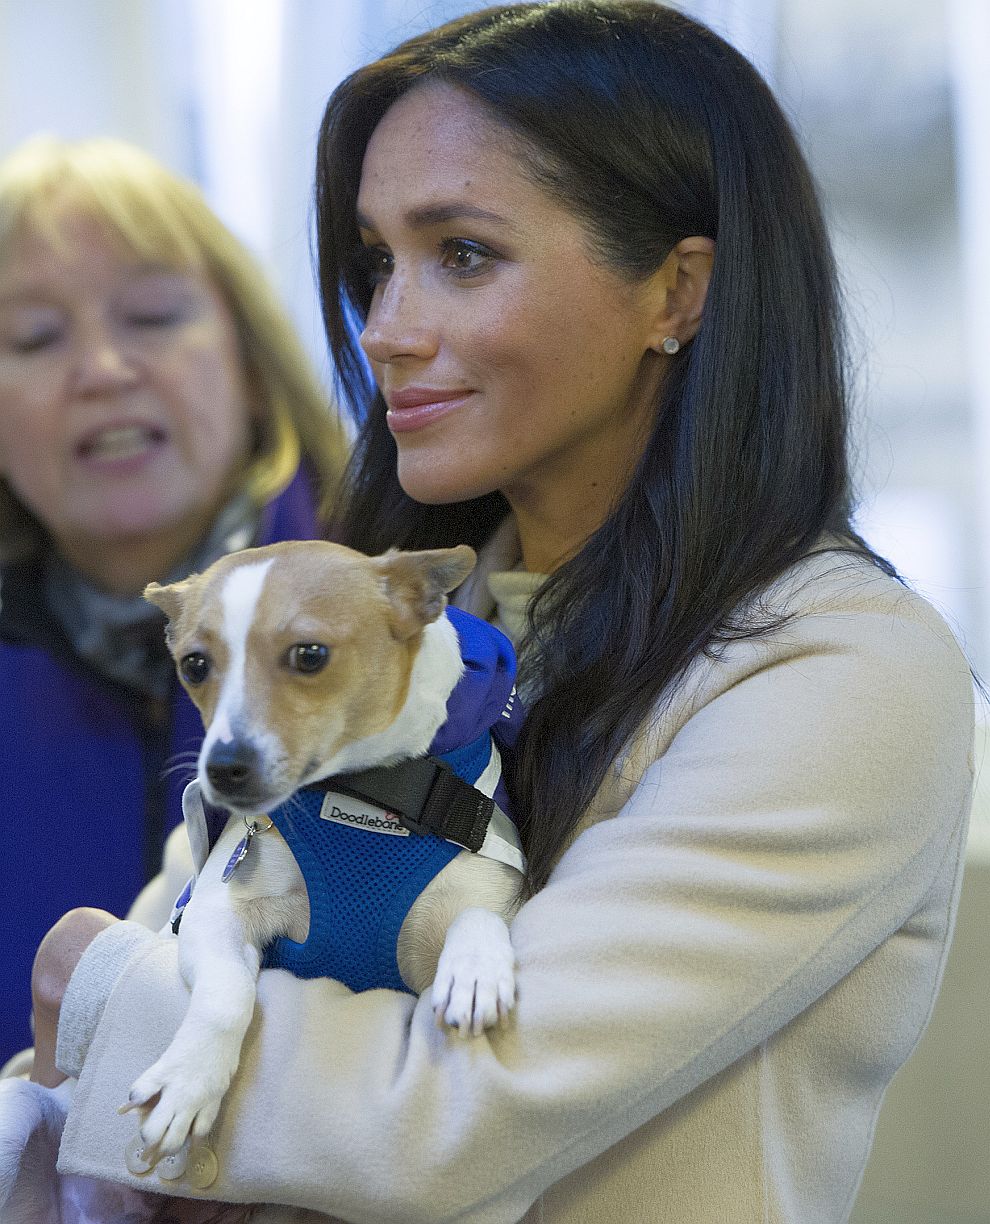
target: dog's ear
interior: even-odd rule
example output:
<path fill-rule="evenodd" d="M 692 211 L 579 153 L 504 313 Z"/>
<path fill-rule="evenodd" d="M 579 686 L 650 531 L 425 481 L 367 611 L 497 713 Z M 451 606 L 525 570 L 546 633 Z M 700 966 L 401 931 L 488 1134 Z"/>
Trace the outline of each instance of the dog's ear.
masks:
<path fill-rule="evenodd" d="M 185 604 L 189 592 L 190 578 L 168 585 L 162 585 L 153 582 L 147 585 L 143 592 L 143 597 L 148 601 L 161 609 L 173 626 L 178 619 Z"/>
<path fill-rule="evenodd" d="M 476 555 L 470 547 L 461 545 L 453 548 L 413 552 L 391 551 L 373 560 L 381 575 L 385 589 L 394 609 L 392 633 L 399 640 L 407 640 L 441 615 L 447 603 L 446 595 L 463 581 L 474 567 Z"/>

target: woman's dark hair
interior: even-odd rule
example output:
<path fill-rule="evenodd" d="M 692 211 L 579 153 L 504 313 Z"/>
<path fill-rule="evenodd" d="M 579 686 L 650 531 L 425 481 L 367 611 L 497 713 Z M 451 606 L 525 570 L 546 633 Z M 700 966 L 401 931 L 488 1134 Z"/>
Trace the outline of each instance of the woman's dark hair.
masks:
<path fill-rule="evenodd" d="M 741 616 L 740 607 L 827 534 L 894 574 L 850 527 L 845 368 L 835 267 L 815 188 L 790 126 L 762 78 L 745 58 L 704 26 L 649 0 L 560 0 L 489 8 L 412 39 L 342 82 L 329 101 L 320 133 L 316 190 L 319 272 L 325 324 L 342 394 L 361 420 L 341 538 L 361 550 L 483 543 L 509 508 L 499 493 L 455 505 L 417 505 L 397 485 L 395 447 L 356 340 L 354 323 L 366 319 L 371 289 L 351 267 L 359 240 L 354 213 L 363 157 L 371 132 L 398 97 L 427 79 L 469 90 L 519 140 L 521 168 L 585 223 L 591 249 L 632 281 L 655 273 L 678 240 L 697 234 L 715 239 L 716 253 L 700 331 L 673 359 L 656 407 L 653 431 L 634 476 L 606 522 L 545 585 L 532 605 L 524 658 L 541 686 L 518 747 L 513 786 L 529 863 L 528 887 L 541 888 L 569 835 L 619 753 L 694 659 L 733 638 L 766 632 L 782 618 Z"/>

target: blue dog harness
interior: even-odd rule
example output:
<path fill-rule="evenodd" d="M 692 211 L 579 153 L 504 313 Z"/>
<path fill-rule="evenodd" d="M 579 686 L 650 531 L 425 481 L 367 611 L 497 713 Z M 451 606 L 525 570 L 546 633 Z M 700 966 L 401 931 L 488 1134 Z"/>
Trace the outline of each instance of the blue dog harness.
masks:
<path fill-rule="evenodd" d="M 302 978 L 331 977 L 358 991 L 383 987 L 408 991 L 397 964 L 398 935 L 407 913 L 424 888 L 465 847 L 524 869 L 517 831 L 506 813 L 508 801 L 501 770 L 501 751 L 512 751 L 524 715 L 514 690 L 515 660 L 510 642 L 489 624 L 452 607 L 446 612 L 458 635 L 466 671 L 447 700 L 447 719 L 432 741 L 427 758 L 361 774 L 335 776 L 298 792 L 268 815 L 294 854 L 307 888 L 311 923 L 304 943 L 280 937 L 266 950 L 263 966 L 287 969 Z M 414 791 L 423 779 L 424 793 L 443 794 L 442 808 L 460 803 L 461 819 L 441 837 L 402 811 L 403 798 L 390 802 L 390 791 L 405 794 L 410 787 L 402 771 L 408 770 Z M 212 829 L 189 829 L 192 848 L 217 841 L 227 813 L 204 812 L 202 800 L 187 804 L 187 824 L 200 811 Z M 176 908 L 174 927 L 191 890 L 188 885 Z"/>

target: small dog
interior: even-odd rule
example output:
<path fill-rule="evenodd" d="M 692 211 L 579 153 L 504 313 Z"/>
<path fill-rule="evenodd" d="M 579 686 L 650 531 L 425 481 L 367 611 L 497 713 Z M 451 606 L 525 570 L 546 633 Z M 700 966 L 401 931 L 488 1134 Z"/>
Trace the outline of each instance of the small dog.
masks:
<path fill-rule="evenodd" d="M 188 1139 L 208 1134 L 238 1064 L 241 1047 L 254 1007 L 257 976 L 267 948 L 308 949 L 311 888 L 282 834 L 295 828 L 295 793 L 320 783 L 325 792 L 314 827 L 358 821 L 387 835 L 377 840 L 395 844 L 410 831 L 387 807 L 364 806 L 362 818 L 341 807 L 341 796 L 358 795 L 375 769 L 423 758 L 448 718 L 448 701 L 465 672 L 459 639 L 446 607 L 446 594 L 466 578 L 476 559 L 468 547 L 370 557 L 325 542 L 289 542 L 230 554 L 202 573 L 168 586 L 150 585 L 144 594 L 168 616 L 168 641 L 181 681 L 202 714 L 206 734 L 184 803 L 198 874 L 178 924 L 179 968 L 191 992 L 189 1009 L 166 1053 L 133 1084 L 125 1109 L 142 1110 L 141 1138 L 156 1158 L 177 1152 Z M 433 982 L 432 1003 L 439 1022 L 473 1035 L 503 1020 L 515 1002 L 514 959 L 507 926 L 518 901 L 523 863 L 514 829 L 505 817 L 497 830 L 490 826 L 481 855 L 445 842 L 446 864 L 413 902 L 399 929 L 395 956 L 401 983 L 418 994 Z M 494 795 L 500 771 L 495 745 L 485 740 L 485 767 L 469 789 L 474 798 Z M 212 852 L 204 844 L 204 800 L 231 814 Z"/>

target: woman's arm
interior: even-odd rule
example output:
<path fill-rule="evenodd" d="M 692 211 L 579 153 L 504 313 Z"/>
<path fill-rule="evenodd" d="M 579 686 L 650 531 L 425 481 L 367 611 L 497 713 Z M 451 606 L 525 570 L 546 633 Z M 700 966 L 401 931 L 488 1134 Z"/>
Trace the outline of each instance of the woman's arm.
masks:
<path fill-rule="evenodd" d="M 338 984 L 264 972 L 240 1071 L 212 1138 L 221 1166 L 211 1196 L 238 1201 L 282 1201 L 358 1221 L 515 1221 L 549 1185 L 583 1165 L 760 1044 L 825 995 L 912 916 L 960 841 L 969 804 L 972 707 L 968 669 L 946 630 L 914 597 L 898 590 L 865 606 L 862 600 L 801 617 L 768 639 L 734 643 L 667 716 L 674 735 L 618 815 L 584 831 L 564 855 L 545 890 L 521 909 L 512 931 L 519 962 L 517 1011 L 510 1029 L 465 1042 L 435 1028 L 429 1002 L 380 990 L 353 996 Z M 62 1151 L 62 1168 L 122 1178 L 122 1152 L 135 1124 L 114 1114 L 133 1080 L 168 1040 L 186 1005 L 171 940 L 148 940 L 131 950 L 92 1039 Z"/>

